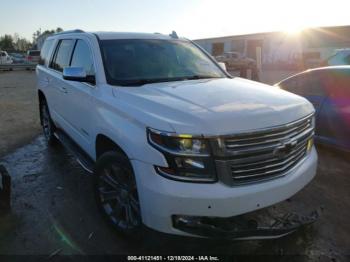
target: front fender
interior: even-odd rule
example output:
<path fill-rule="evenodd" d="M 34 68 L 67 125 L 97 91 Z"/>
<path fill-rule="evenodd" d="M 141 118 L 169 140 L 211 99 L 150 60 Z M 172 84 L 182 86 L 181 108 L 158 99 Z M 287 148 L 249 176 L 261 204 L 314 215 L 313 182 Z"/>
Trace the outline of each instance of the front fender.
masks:
<path fill-rule="evenodd" d="M 126 154 L 130 160 L 137 160 L 155 165 L 167 166 L 167 162 L 162 154 L 151 146 L 148 144 L 147 137 L 146 126 L 127 115 L 126 115 L 121 112 L 116 112 L 116 109 L 109 109 L 105 107 L 98 108 L 99 113 L 98 114 L 99 123 L 96 130 L 95 137 L 95 142 L 98 135 L 101 134 L 109 138 L 121 148 Z M 95 153 L 95 161 L 96 159 L 96 151 Z"/>

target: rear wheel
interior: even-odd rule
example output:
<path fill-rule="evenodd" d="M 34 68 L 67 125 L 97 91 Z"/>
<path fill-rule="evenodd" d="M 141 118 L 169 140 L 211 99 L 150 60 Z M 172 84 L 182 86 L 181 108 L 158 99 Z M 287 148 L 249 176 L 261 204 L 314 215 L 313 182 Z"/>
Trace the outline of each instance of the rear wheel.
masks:
<path fill-rule="evenodd" d="M 58 143 L 58 139 L 54 136 L 55 128 L 55 126 L 50 116 L 49 110 L 47 105 L 46 102 L 42 102 L 40 108 L 41 114 L 41 122 L 43 130 L 43 133 L 48 143 L 49 144 L 53 145 Z"/>
<path fill-rule="evenodd" d="M 127 157 L 120 153 L 116 152 L 106 152 L 97 160 L 95 171 L 95 190 L 97 203 L 106 219 L 121 233 L 132 239 L 139 239 L 143 230 L 139 200 L 137 191 L 136 182 L 131 165 Z"/>

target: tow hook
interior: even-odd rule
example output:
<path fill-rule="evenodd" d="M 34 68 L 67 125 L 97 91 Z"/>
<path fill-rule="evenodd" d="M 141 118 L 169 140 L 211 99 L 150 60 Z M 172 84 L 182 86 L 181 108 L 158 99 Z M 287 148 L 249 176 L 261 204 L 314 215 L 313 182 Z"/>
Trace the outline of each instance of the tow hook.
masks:
<path fill-rule="evenodd" d="M 0 212 L 5 212 L 10 210 L 11 196 L 11 178 L 9 174 L 4 166 L 0 165 L 0 208 Z"/>
<path fill-rule="evenodd" d="M 243 215 L 229 218 L 207 217 L 177 216 L 173 216 L 173 223 L 175 228 L 190 234 L 210 238 L 237 240 L 270 239 L 279 238 L 292 233 L 302 227 L 312 224 L 319 218 L 319 211 L 314 211 L 309 215 L 301 215 L 294 213 L 289 213 L 275 217 L 270 215 L 266 217 L 266 214 L 253 215 Z"/>

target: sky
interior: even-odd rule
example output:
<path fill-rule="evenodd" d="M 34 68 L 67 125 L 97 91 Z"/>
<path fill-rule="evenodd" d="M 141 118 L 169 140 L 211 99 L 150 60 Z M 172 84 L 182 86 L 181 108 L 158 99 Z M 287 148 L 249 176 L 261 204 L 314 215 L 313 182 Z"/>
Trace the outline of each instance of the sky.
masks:
<path fill-rule="evenodd" d="M 17 33 L 21 36 L 31 40 L 33 32 L 40 28 L 42 31 L 59 27 L 68 30 L 77 28 L 88 31 L 158 32 L 167 34 L 174 30 L 181 36 L 193 39 L 260 32 L 279 31 L 296 32 L 306 27 L 344 25 L 350 25 L 350 0 L 240 0 L 122 0 L 62 0 L 58 1 L 48 0 L 0 0 L 0 35 Z"/>

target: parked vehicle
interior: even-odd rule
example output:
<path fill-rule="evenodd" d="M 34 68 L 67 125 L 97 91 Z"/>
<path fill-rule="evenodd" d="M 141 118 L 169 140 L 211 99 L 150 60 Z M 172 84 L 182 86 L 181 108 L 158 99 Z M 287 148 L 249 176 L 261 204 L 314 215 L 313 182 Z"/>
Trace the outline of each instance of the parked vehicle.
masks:
<path fill-rule="evenodd" d="M 14 64 L 20 64 L 25 63 L 26 59 L 25 55 L 18 53 L 11 53 L 9 54 L 11 58 L 12 59 Z"/>
<path fill-rule="evenodd" d="M 256 61 L 253 59 L 249 58 L 238 52 L 227 52 L 223 54 L 223 55 L 215 57 L 218 62 L 222 62 L 225 63 L 227 68 L 234 69 L 248 68 L 252 68 L 256 67 Z"/>
<path fill-rule="evenodd" d="M 290 77 L 276 84 L 280 88 L 304 97 L 310 101 L 314 106 L 316 110 L 316 138 L 319 142 L 334 146 L 340 149 L 346 150 L 350 150 L 350 91 L 350 66 L 334 66 L 330 67 L 326 67 L 309 70 Z"/>
<path fill-rule="evenodd" d="M 27 53 L 26 57 L 26 61 L 29 63 L 38 63 L 40 58 L 40 50 L 28 50 Z"/>
<path fill-rule="evenodd" d="M 6 51 L 0 51 L 0 64 L 12 64 L 13 62 L 11 58 Z"/>
<path fill-rule="evenodd" d="M 335 54 L 330 57 L 325 61 L 324 65 L 327 66 L 346 65 L 350 65 L 350 49 L 348 48 L 346 49 L 339 49 L 335 51 Z"/>
<path fill-rule="evenodd" d="M 269 206 L 289 198 L 310 182 L 316 173 L 317 153 L 313 146 L 314 108 L 306 99 L 270 86 L 240 78 L 231 78 L 211 56 L 191 41 L 172 35 L 128 33 L 91 33 L 75 30 L 48 37 L 43 46 L 37 72 L 41 121 L 44 134 L 49 144 L 61 142 L 75 155 L 81 165 L 89 172 L 94 173 L 97 202 L 104 215 L 117 230 L 131 237 L 142 235 L 143 226 L 165 233 L 191 236 L 238 238 L 267 238 L 278 237 L 295 231 L 296 225 L 292 223 L 280 224 L 280 228 L 257 228 L 251 223 L 242 229 L 232 221 L 236 216 Z"/>

